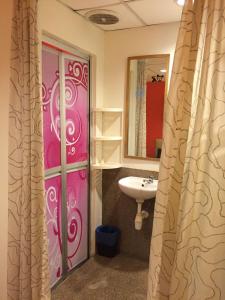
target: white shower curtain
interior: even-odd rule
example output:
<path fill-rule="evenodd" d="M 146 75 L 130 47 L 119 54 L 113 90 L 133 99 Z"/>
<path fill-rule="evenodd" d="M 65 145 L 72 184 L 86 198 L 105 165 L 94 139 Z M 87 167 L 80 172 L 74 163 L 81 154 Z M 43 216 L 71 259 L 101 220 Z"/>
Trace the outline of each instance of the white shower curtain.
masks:
<path fill-rule="evenodd" d="M 37 0 L 14 0 L 14 10 L 12 24 L 11 61 L 11 67 L 9 121 L 9 214 L 8 218 L 9 222 L 8 241 L 8 299 L 13 300 L 39 300 L 50 299 L 50 293 L 45 215 L 43 168 L 42 118 L 38 63 L 39 63 L 38 54 L 37 11 Z"/>
<path fill-rule="evenodd" d="M 164 120 L 164 139 L 160 166 L 159 187 L 156 200 L 150 256 L 148 298 L 150 300 L 162 300 L 166 299 L 179 300 L 186 300 L 225 299 L 225 0 L 194 0 L 187 0 L 183 12 L 177 44 L 169 94 L 166 104 Z"/>

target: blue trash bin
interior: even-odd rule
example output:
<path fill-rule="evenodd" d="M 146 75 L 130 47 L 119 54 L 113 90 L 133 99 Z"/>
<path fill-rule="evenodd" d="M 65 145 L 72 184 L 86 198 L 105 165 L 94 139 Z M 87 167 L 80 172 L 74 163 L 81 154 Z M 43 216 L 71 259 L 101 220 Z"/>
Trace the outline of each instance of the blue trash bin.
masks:
<path fill-rule="evenodd" d="M 116 256 L 119 252 L 119 247 L 120 231 L 117 227 L 113 226 L 105 225 L 101 225 L 96 228 L 96 250 L 97 254 L 102 255 L 100 256 L 112 257 Z"/>

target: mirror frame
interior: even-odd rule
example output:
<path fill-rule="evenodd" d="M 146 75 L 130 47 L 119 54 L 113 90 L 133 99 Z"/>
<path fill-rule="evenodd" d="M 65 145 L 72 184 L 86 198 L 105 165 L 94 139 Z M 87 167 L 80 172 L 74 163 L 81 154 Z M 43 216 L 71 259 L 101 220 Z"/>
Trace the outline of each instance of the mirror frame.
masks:
<path fill-rule="evenodd" d="M 159 161 L 160 159 L 161 158 L 157 158 L 134 156 L 128 155 L 128 140 L 129 120 L 129 90 L 130 84 L 129 80 L 130 62 L 135 59 L 137 60 L 140 59 L 159 58 L 163 58 L 161 57 L 167 58 L 166 69 L 167 67 L 167 72 L 165 76 L 165 86 L 164 107 L 165 110 L 165 101 L 167 96 L 168 88 L 168 80 L 170 60 L 170 54 L 158 54 L 156 55 L 145 55 L 128 57 L 127 60 L 127 72 L 126 79 L 127 79 L 126 84 L 126 88 L 125 109 L 125 129 L 124 150 L 124 158 L 137 159 L 142 160 L 155 161 Z"/>

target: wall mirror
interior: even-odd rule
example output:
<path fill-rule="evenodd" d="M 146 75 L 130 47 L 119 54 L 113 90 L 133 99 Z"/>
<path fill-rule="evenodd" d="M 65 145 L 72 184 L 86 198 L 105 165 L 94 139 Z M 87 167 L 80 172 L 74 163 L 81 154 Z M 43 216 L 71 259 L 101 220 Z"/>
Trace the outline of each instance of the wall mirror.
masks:
<path fill-rule="evenodd" d="M 168 77 L 169 61 L 170 57 L 169 54 L 164 54 L 160 55 L 138 56 L 128 58 L 127 81 L 125 131 L 126 129 L 125 146 L 125 157 L 143 159 L 150 159 L 159 160 L 161 153 L 163 119 L 164 105 L 164 101 L 167 93 Z"/>

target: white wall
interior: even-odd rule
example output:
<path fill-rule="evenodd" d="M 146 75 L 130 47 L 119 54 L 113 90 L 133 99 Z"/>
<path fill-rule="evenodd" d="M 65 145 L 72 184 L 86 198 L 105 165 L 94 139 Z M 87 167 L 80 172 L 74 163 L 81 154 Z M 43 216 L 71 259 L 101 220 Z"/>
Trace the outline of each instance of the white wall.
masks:
<path fill-rule="evenodd" d="M 0 203 L 1 207 L 0 212 L 0 299 L 5 300 L 7 299 L 6 285 L 7 279 L 7 233 L 8 229 L 7 225 L 8 207 L 8 115 L 9 93 L 9 70 L 10 48 L 11 26 L 12 4 L 12 0 L 6 1 L 0 1 L 0 92 L 1 90 L 0 99 L 0 139 L 1 143 L 0 152 L 0 166 L 1 170 L 0 175 Z"/>
<path fill-rule="evenodd" d="M 108 32 L 105 33 L 105 49 L 104 94 L 104 106 L 121 107 L 125 107 L 126 83 L 126 79 L 127 57 L 140 55 L 163 54 L 171 54 L 170 67 L 170 72 L 171 70 L 179 25 L 179 23 L 171 23 L 151 26 L 147 27 L 132 29 Z M 123 165 L 129 167 L 153 170 L 159 170 L 159 162 L 131 159 L 127 159 L 123 158 Z"/>
<path fill-rule="evenodd" d="M 6 1 L 0 1 L 0 12 L 2 12 L 0 18 L 0 92 L 1 90 L 0 99 L 0 139 L 1 143 L 0 152 L 0 164 L 1 168 L 0 177 L 0 201 L 1 205 L 0 214 L 0 299 L 5 300 L 7 299 L 6 287 L 7 267 L 7 236 L 8 228 L 7 224 L 8 220 L 8 116 L 9 94 L 9 70 L 10 48 L 11 26 L 12 4 L 12 0 Z"/>

